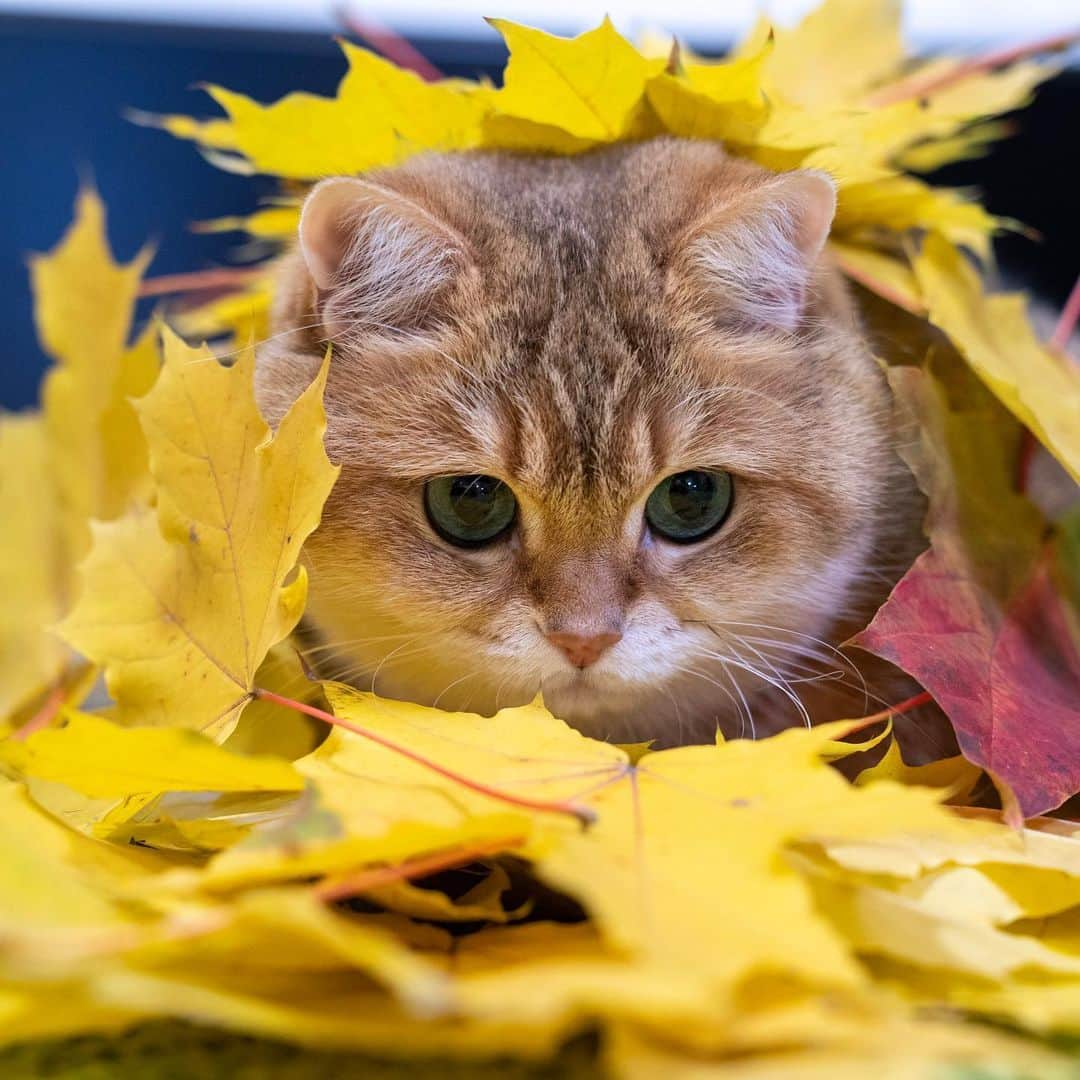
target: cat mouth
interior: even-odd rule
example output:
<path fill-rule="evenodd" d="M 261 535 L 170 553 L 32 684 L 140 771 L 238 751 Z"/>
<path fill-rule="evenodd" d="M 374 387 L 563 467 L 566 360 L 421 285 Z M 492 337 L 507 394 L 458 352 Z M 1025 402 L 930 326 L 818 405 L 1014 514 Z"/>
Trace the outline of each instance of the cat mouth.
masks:
<path fill-rule="evenodd" d="M 547 675 L 541 681 L 539 689 L 546 706 L 557 716 L 573 726 L 583 730 L 593 726 L 591 722 L 602 716 L 624 712 L 641 701 L 640 687 L 635 687 L 616 675 L 587 669 L 574 669 Z"/>

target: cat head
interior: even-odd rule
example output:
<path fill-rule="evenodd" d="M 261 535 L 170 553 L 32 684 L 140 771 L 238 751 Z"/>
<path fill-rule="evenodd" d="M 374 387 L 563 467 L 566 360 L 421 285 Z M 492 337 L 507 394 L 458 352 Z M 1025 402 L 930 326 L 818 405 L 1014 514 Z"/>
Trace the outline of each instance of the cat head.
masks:
<path fill-rule="evenodd" d="M 297 249 L 284 261 L 274 337 L 260 351 L 257 384 L 261 407 L 274 423 L 313 375 L 330 341 L 333 352 L 326 394 L 329 455 L 343 468 L 306 555 L 311 578 L 309 615 L 323 643 L 311 653 L 328 676 L 355 680 L 389 696 L 484 712 L 542 695 L 554 712 L 595 735 L 672 741 L 709 736 L 718 724 L 737 732 L 766 701 L 799 718 L 778 682 L 796 695 L 800 671 L 875 594 L 890 530 L 884 509 L 900 469 L 891 448 L 887 395 L 843 285 L 823 253 L 835 206 L 833 184 L 819 172 L 772 173 L 729 157 L 712 144 L 662 139 L 566 158 L 482 154 L 428 155 L 381 173 L 322 181 L 304 203 Z"/>

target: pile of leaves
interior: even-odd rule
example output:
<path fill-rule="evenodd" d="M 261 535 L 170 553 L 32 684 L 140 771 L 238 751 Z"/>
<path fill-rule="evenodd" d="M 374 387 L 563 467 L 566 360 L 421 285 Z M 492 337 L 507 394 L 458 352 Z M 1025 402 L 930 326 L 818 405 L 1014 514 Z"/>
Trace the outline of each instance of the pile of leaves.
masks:
<path fill-rule="evenodd" d="M 588 740 L 535 703 L 487 717 L 442 712 L 308 680 L 290 643 L 308 590 L 301 554 L 337 474 L 323 449 L 325 368 L 272 434 L 253 403 L 253 346 L 272 287 L 261 266 L 235 291 L 176 320 L 182 331 L 219 337 L 219 356 L 154 323 L 130 341 L 149 253 L 118 266 L 107 247 L 101 200 L 83 191 L 68 236 L 31 266 L 40 339 L 53 360 L 38 413 L 0 420 L 0 826 L 0 1042 L 119 1031 L 169 1017 L 325 1049 L 355 1049 L 391 1059 L 544 1060 L 581 1033 L 598 1032 L 601 1063 L 623 1077 L 865 1076 L 887 1058 L 896 1076 L 923 1076 L 942 1064 L 1012 1066 L 1026 1076 L 1074 1075 L 1061 1040 L 1080 1035 L 1080 826 L 1044 817 L 1080 789 L 1080 667 L 1076 515 L 1048 522 L 1016 479 L 1034 437 L 1075 477 L 1080 477 L 1080 375 L 1060 351 L 1037 340 L 1019 297 L 987 295 L 979 268 L 998 222 L 975 203 L 911 174 L 977 151 L 1002 131 L 994 116 L 1021 103 L 1052 68 L 1017 56 L 986 62 L 906 61 L 891 2 L 832 0 L 791 31 L 759 26 L 726 62 L 632 47 L 608 23 L 572 41 L 497 22 L 512 53 L 502 89 L 454 81 L 429 84 L 362 49 L 345 46 L 350 70 L 333 101 L 296 94 L 267 107 L 213 88 L 226 120 L 160 119 L 224 166 L 300 181 L 394 163 L 419 150 L 489 147 L 568 153 L 664 131 L 716 140 L 777 170 L 813 164 L 835 175 L 841 196 L 833 252 L 853 278 L 897 307 L 897 316 L 939 330 L 930 352 L 889 368 L 898 407 L 919 426 L 904 452 L 929 501 L 929 546 L 859 640 L 914 675 L 952 719 L 964 756 L 914 768 L 902 760 L 882 713 L 770 737 L 655 752 Z M 282 202 L 242 223 L 253 235 L 283 236 L 295 225 L 295 207 Z M 1001 792 L 1005 812 L 964 807 L 985 769 Z M 873 747 L 885 756 L 851 783 L 830 763 Z"/>

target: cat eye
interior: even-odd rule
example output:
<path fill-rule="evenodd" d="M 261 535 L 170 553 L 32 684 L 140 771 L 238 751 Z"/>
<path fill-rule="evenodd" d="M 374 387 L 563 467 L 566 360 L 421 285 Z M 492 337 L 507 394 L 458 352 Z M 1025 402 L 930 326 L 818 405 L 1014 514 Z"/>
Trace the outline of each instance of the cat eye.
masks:
<path fill-rule="evenodd" d="M 733 483 L 730 474 L 720 471 L 688 470 L 668 477 L 659 483 L 647 499 L 645 510 L 646 520 L 653 531 L 668 540 L 685 544 L 704 539 L 722 525 L 729 513 L 733 498 Z"/>
<path fill-rule="evenodd" d="M 424 504 L 429 522 L 437 534 L 449 543 L 462 547 L 478 547 L 493 541 L 506 532 L 515 521 L 517 506 L 516 499 L 508 486 L 497 478 L 485 475 L 460 475 L 435 478 L 426 483 L 424 491 Z"/>

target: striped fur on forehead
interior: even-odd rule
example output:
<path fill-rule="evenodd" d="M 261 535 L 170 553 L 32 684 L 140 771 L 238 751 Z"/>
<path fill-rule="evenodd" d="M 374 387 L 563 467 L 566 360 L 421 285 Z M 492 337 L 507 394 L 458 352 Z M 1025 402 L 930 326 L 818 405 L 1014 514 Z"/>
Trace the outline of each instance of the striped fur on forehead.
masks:
<path fill-rule="evenodd" d="M 532 699 L 539 688 L 561 716 L 599 734 L 674 741 L 664 724 L 711 738 L 718 722 L 736 734 L 744 695 L 753 705 L 755 689 L 744 668 L 718 666 L 725 622 L 736 632 L 776 634 L 777 663 L 797 663 L 811 641 L 831 651 L 866 620 L 921 543 L 918 498 L 895 449 L 887 387 L 864 338 L 844 280 L 821 251 L 835 194 L 820 173 L 774 175 L 711 144 L 665 138 L 568 157 L 475 153 L 422 155 L 370 177 L 323 181 L 304 204 L 310 233 L 283 263 L 274 337 L 260 349 L 256 376 L 260 407 L 275 424 L 315 374 L 330 338 L 335 346 L 326 392 L 328 453 L 343 469 L 308 548 L 312 621 L 327 642 L 338 642 L 357 682 L 410 700 L 484 711 Z M 425 484 L 430 478 L 478 473 L 503 478 L 518 500 L 514 525 L 490 546 L 457 548 L 425 516 Z M 724 525 L 698 544 L 670 544 L 645 524 L 646 497 L 663 476 L 689 469 L 725 470 L 734 476 L 734 502 Z M 602 673 L 572 671 L 545 633 L 589 625 L 623 632 Z"/>

